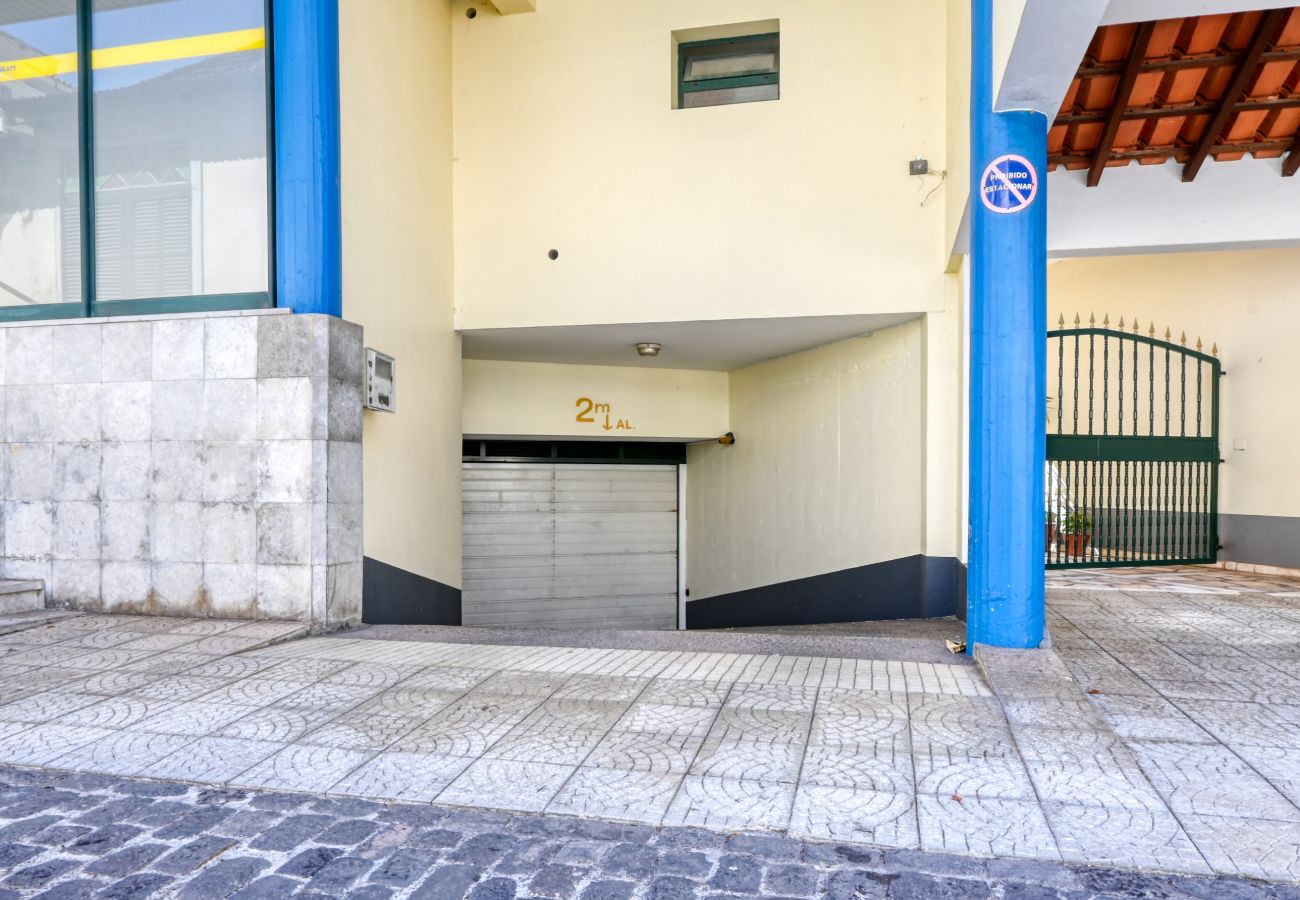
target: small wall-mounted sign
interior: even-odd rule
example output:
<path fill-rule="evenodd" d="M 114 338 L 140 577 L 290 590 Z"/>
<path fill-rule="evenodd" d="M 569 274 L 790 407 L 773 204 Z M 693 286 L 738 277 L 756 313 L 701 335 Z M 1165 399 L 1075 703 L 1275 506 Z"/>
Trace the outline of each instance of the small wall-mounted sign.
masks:
<path fill-rule="evenodd" d="M 1007 154 L 994 159 L 985 169 L 979 187 L 982 202 L 987 209 L 997 214 L 1012 214 L 1020 212 L 1032 205 L 1038 192 L 1038 173 L 1030 161 L 1021 155 Z"/>
<path fill-rule="evenodd" d="M 595 425 L 604 431 L 630 431 L 636 429 L 628 419 L 615 417 L 610 403 L 600 402 L 587 397 L 580 397 L 574 402 L 578 411 L 575 419 L 578 423 Z"/>

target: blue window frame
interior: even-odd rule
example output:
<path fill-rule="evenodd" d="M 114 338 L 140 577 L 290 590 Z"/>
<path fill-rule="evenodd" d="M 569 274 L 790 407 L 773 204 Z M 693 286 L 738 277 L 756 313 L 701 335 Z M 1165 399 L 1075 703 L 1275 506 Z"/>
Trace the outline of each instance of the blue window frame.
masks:
<path fill-rule="evenodd" d="M 274 203 L 270 0 L 34 0 L 0 12 L 0 321 L 260 308 L 274 306 Z"/>

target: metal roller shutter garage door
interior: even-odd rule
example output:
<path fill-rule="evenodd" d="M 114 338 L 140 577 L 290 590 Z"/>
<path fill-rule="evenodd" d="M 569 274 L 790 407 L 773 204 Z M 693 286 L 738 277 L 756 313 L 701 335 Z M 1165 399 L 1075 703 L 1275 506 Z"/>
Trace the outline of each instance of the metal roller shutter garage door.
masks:
<path fill-rule="evenodd" d="M 677 627 L 677 577 L 678 507 L 677 467 L 653 465 L 592 465 L 533 463 L 465 464 L 463 487 L 463 566 L 462 621 L 467 625 L 571 626 L 575 628 L 671 629 Z"/>

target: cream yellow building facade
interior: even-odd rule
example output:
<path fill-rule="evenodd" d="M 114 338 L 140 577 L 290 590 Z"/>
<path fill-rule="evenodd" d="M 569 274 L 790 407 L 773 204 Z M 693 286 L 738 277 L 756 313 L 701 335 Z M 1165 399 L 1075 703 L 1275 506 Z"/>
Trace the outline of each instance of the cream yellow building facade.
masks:
<path fill-rule="evenodd" d="M 783 0 L 336 0 L 238 1 L 224 14 L 194 13 L 194 57 L 177 57 L 172 35 L 142 31 L 123 58 L 172 70 L 82 68 L 133 97 L 159 96 L 196 72 L 224 104 L 237 69 L 248 142 L 233 148 L 193 125 L 206 142 L 188 167 L 78 140 L 75 113 L 101 104 L 41 62 L 63 46 L 51 35 L 91 14 L 71 0 L 65 12 L 0 24 L 0 53 L 23 65 L 0 89 L 18 130 L 0 128 L 0 164 L 17 167 L 25 128 L 69 152 L 92 195 L 29 197 L 0 181 L 0 282 L 11 411 L 7 427 L 5 577 L 44 578 L 53 601 L 74 607 L 309 618 L 324 629 L 366 621 L 460 623 L 473 615 L 510 624 L 622 624 L 654 604 L 657 627 L 711 627 L 965 615 L 970 524 L 972 411 L 972 208 L 986 186 L 971 183 L 972 3 L 954 0 L 898 4 Z M 1170 165 L 1116 168 L 1093 190 L 1066 164 L 1036 174 L 1047 211 L 1047 319 L 1119 315 L 1216 344 L 1223 364 L 1218 561 L 1300 568 L 1300 486 L 1288 464 L 1300 427 L 1288 389 L 1299 373 L 1288 343 L 1300 322 L 1297 179 L 1278 179 L 1279 157 L 1210 163 L 1196 184 L 1175 184 Z M 1238 15 L 1270 3 L 1095 0 L 1065 8 L 1042 0 L 991 3 L 992 91 L 997 112 L 1057 114 L 1097 28 L 1190 15 Z M 148 396 L 150 427 L 42 419 L 34 410 L 83 382 L 58 361 L 75 334 L 99 359 L 97 399 L 123 406 Z M 58 456 L 89 440 L 104 482 L 83 497 L 60 481 Z M 155 207 L 191 223 L 184 242 L 141 250 Z M 392 409 L 371 401 L 368 350 L 396 360 Z M 128 378 L 110 358 L 131 333 L 153 360 Z M 107 486 L 128 457 L 152 474 L 129 496 Z M 193 370 L 167 365 L 175 341 L 198 342 Z M 14 476 L 44 467 L 47 488 L 13 491 Z M 108 212 L 122 203 L 121 241 L 101 239 Z M 250 112 L 249 71 L 265 80 L 268 102 Z M 291 455 L 301 491 L 270 483 Z M 145 288 L 155 258 L 179 280 Z M 173 424 L 188 399 L 203 412 L 193 423 Z M 172 467 L 195 457 L 202 469 L 171 478 Z M 252 468 L 251 487 L 216 490 Z M 276 423 L 300 403 L 299 431 Z M 84 317 L 113 318 L 92 335 Z M 122 179 L 114 195 L 96 173 Z"/>

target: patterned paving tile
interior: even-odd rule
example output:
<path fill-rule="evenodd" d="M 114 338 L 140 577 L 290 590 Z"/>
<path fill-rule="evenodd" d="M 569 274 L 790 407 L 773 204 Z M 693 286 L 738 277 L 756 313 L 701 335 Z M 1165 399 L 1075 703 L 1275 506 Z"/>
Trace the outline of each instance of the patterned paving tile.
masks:
<path fill-rule="evenodd" d="M 383 716 L 361 713 L 346 713 L 323 724 L 297 739 L 302 744 L 362 750 L 383 750 L 407 735 L 424 722 L 423 718 L 392 716 Z"/>
<path fill-rule="evenodd" d="M 299 744 L 288 746 L 244 772 L 234 783 L 244 786 L 307 791 L 326 791 L 376 755 L 374 751 L 352 750 Z"/>
<path fill-rule="evenodd" d="M 915 849 L 920 846 L 915 797 L 911 791 L 898 793 L 869 790 L 861 787 L 836 787 L 803 783 L 798 787 L 789 824 L 790 835 L 821 840 L 861 842 L 889 847 Z"/>
<path fill-rule="evenodd" d="M 796 783 L 799 779 L 804 749 L 804 745 L 779 742 L 741 740 L 732 738 L 720 739 L 708 738 L 688 772 L 693 775 L 749 781 Z"/>
<path fill-rule="evenodd" d="M 142 773 L 151 777 L 220 784 L 233 781 L 248 769 L 282 749 L 284 745 L 272 742 L 213 737 L 206 737 L 194 740 L 148 766 Z"/>
<path fill-rule="evenodd" d="M 1019 857 L 1060 860 L 1059 850 L 1040 806 L 1032 801 L 1009 799 L 980 799 L 921 793 L 916 797 L 921 848 L 926 850 L 968 853 L 984 856 Z"/>
<path fill-rule="evenodd" d="M 491 674 L 490 670 L 435 665 L 426 667 L 401 682 L 399 686 L 405 688 L 434 690 L 463 694 L 488 678 Z"/>
<path fill-rule="evenodd" d="M 543 811 L 577 767 L 552 763 L 482 758 L 474 762 L 437 797 L 437 803 L 461 806 L 488 806 L 493 808 L 537 812 Z"/>
<path fill-rule="evenodd" d="M 284 681 L 267 678 L 246 678 L 234 682 L 225 681 L 221 685 L 202 695 L 201 699 L 205 702 L 214 702 L 256 707 L 265 707 L 273 704 L 308 687 L 305 683 L 298 681 Z"/>
<path fill-rule="evenodd" d="M 213 732 L 213 736 L 288 743 L 299 740 L 303 735 L 336 717 L 338 712 L 327 709 L 281 709 L 273 707 L 262 709 L 248 707 L 246 715 L 224 725 Z"/>
<path fill-rule="evenodd" d="M 686 775 L 665 816 L 664 824 L 690 825 L 719 829 L 742 828 L 783 829 L 788 825 L 794 798 L 795 786 L 791 784 L 751 781 L 694 775 Z"/>
<path fill-rule="evenodd" d="M 49 690 L 0 706 L 0 721 L 35 723 L 49 722 L 69 713 L 100 702 L 104 699 L 97 695 L 55 690 Z"/>
<path fill-rule="evenodd" d="M 0 758 L 11 764 L 33 766 L 48 766 L 67 753 L 117 733 L 109 729 L 81 726 L 43 724 L 21 730 L 0 738 Z"/>
<path fill-rule="evenodd" d="M 61 768 L 127 776 L 144 775 L 154 763 L 196 740 L 192 736 L 159 734 L 134 731 L 117 731 L 69 752 L 55 760 L 54 765 Z"/>
<path fill-rule="evenodd" d="M 564 674 L 540 673 L 517 671 L 499 671 L 477 685 L 473 689 L 479 693 L 546 697 L 551 695 L 567 681 L 569 676 Z"/>
<path fill-rule="evenodd" d="M 573 675 L 552 696 L 556 698 L 576 697 L 592 701 L 630 703 L 638 698 L 652 681 L 648 678 L 590 675 Z"/>
<path fill-rule="evenodd" d="M 604 736 L 582 765 L 589 767 L 608 768 L 659 774 L 682 774 L 688 770 L 704 741 L 704 736 L 681 732 L 663 733 L 647 731 L 625 731 L 614 729 Z"/>
<path fill-rule="evenodd" d="M 247 715 L 253 710 L 249 707 L 224 704 L 194 702 L 172 705 L 136 723 L 135 727 L 140 731 L 200 736 L 206 736 Z"/>
<path fill-rule="evenodd" d="M 983 800 L 987 799 L 1034 800 L 1035 792 L 1023 762 L 1014 756 L 971 757 L 932 748 L 914 755 L 915 774 L 918 793 Z"/>
<path fill-rule="evenodd" d="M 630 707 L 627 703 L 584 699 L 579 697 L 568 696 L 547 698 L 521 722 L 523 727 L 535 729 L 591 729 L 607 730 L 620 720 Z"/>
<path fill-rule="evenodd" d="M 218 658 L 195 666 L 187 670 L 186 674 L 192 676 L 209 677 L 233 679 L 248 678 L 279 664 L 279 660 L 272 658 L 262 658 L 246 655 L 242 656 Z"/>
<path fill-rule="evenodd" d="M 1300 824 L 1238 817 L 1220 817 L 1186 813 L 1180 819 L 1189 836 L 1214 871 L 1222 873 L 1275 880 L 1300 881 Z"/>
<path fill-rule="evenodd" d="M 900 746 L 893 741 L 882 741 L 870 745 L 840 746 L 809 746 L 804 757 L 800 780 L 801 785 L 816 785 L 828 787 L 851 788 L 889 794 L 915 793 L 914 769 L 909 745 Z"/>
<path fill-rule="evenodd" d="M 1144 777 L 1140 769 L 1130 757 L 1127 764 L 1102 765 L 1095 762 L 1078 763 L 1061 760 L 1029 760 L 1025 763 L 1040 799 L 1045 803 L 1052 802 L 1089 806 L 1098 806 L 1113 810 L 1150 810 L 1165 811 L 1165 803 Z"/>
<path fill-rule="evenodd" d="M 97 703 L 77 709 L 58 717 L 56 721 L 60 724 L 71 725 L 85 725 L 105 728 L 120 729 L 135 725 L 147 718 L 171 708 L 174 704 L 166 701 L 153 701 L 136 697 L 126 696 L 103 699 Z"/>
<path fill-rule="evenodd" d="M 607 733 L 607 728 L 566 727 L 553 725 L 532 726 L 526 720 L 505 734 L 486 751 L 485 756 L 498 759 L 549 762 L 575 766 L 583 763 Z"/>
<path fill-rule="evenodd" d="M 429 688 L 409 688 L 400 685 L 386 690 L 354 708 L 354 713 L 394 716 L 409 716 L 427 719 L 450 706 L 464 696 L 464 692 L 440 690 Z"/>
<path fill-rule="evenodd" d="M 652 680 L 638 699 L 643 703 L 650 704 L 703 707 L 721 707 L 731 687 L 731 682 L 699 681 L 660 678 Z"/>
<path fill-rule="evenodd" d="M 990 698 L 942 697 L 923 696 L 915 699 L 910 710 L 910 726 L 914 741 L 940 744 L 956 747 L 990 744 L 1003 747 L 1009 740 L 1008 725 L 997 701 Z"/>
<path fill-rule="evenodd" d="M 160 676 L 146 676 L 149 680 L 129 692 L 132 696 L 148 700 L 167 701 L 183 701 L 199 699 L 204 701 L 221 702 L 220 697 L 215 695 L 230 684 L 230 680 L 203 676 L 194 676 L 186 674 Z"/>
<path fill-rule="evenodd" d="M 397 752 L 383 752 L 363 764 L 331 788 L 334 793 L 372 798 L 422 802 L 432 801 L 473 762 L 473 758 Z"/>
<path fill-rule="evenodd" d="M 322 682 L 303 687 L 297 691 L 272 701 L 272 705 L 289 708 L 309 708 L 332 709 L 340 712 L 351 709 L 373 698 L 379 692 L 368 688 L 339 685 Z"/>
<path fill-rule="evenodd" d="M 325 677 L 323 681 L 329 683 L 370 689 L 376 691 L 387 689 L 418 673 L 422 667 L 378 664 L 374 663 L 357 663 Z"/>
<path fill-rule="evenodd" d="M 710 739 L 725 740 L 744 740 L 754 742 L 793 743 L 805 743 L 809 736 L 812 718 L 810 713 L 785 711 L 777 709 L 723 706 L 718 712 L 717 717 L 708 733 Z"/>
<path fill-rule="evenodd" d="M 682 780 L 681 774 L 663 774 L 615 769 L 579 767 L 546 807 L 546 812 L 614 820 L 638 822 L 657 825 L 661 822 Z"/>
<path fill-rule="evenodd" d="M 798 713 L 812 713 L 818 698 L 818 688 L 814 686 L 771 684 L 736 683 L 724 701 L 724 706 L 730 708 L 757 710 L 768 710 Z"/>
<path fill-rule="evenodd" d="M 884 741 L 910 745 L 911 739 L 908 720 L 905 710 L 901 715 L 891 709 L 874 716 L 855 716 L 818 713 L 813 719 L 808 740 L 811 746 L 850 747 L 869 745 Z"/>
<path fill-rule="evenodd" d="M 1044 809 L 1063 856 L 1067 862 L 1106 863 L 1137 868 L 1197 873 L 1209 873 L 1209 868 L 1200 853 L 1174 817 L 1167 810 L 1090 806 L 1045 802 Z"/>
<path fill-rule="evenodd" d="M 392 745 L 389 750 L 476 757 L 483 754 L 524 719 L 533 706 L 540 702 L 540 698 L 513 698 L 500 696 L 461 700 L 432 717 Z"/>
<path fill-rule="evenodd" d="M 1046 728 L 1035 726 L 1023 726 L 1016 729 L 1015 741 L 1021 755 L 1027 760 L 1032 759 L 1084 763 L 1093 761 L 1100 757 L 1109 758 L 1126 750 L 1126 743 L 1107 726 L 1083 728 Z"/>
<path fill-rule="evenodd" d="M 632 705 L 614 727 L 618 730 L 631 731 L 645 731 L 661 733 L 680 733 L 702 737 L 708 733 L 721 709 L 707 706 L 689 706 L 639 702 Z"/>

